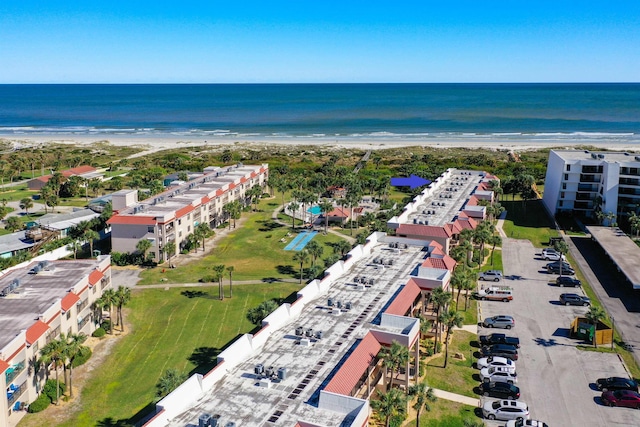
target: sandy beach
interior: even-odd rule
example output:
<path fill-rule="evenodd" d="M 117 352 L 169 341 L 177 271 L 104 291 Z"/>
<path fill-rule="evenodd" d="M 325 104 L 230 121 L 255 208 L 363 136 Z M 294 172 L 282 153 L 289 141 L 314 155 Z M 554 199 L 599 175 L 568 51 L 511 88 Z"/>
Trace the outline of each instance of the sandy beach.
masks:
<path fill-rule="evenodd" d="M 430 139 L 422 137 L 400 136 L 367 138 L 355 137 L 281 137 L 201 136 L 180 136 L 169 134 L 140 135 L 104 133 L 98 133 L 89 135 L 61 134 L 44 134 L 30 135 L 0 134 L 0 141 L 10 142 L 15 149 L 33 148 L 48 144 L 66 144 L 80 146 L 92 145 L 98 142 L 107 142 L 115 146 L 131 146 L 145 150 L 135 155 L 137 157 L 154 152 L 171 149 L 207 146 L 212 148 L 231 147 L 240 147 L 257 150 L 275 146 L 320 146 L 326 149 L 389 149 L 419 146 L 438 148 L 459 148 L 526 151 L 547 148 L 563 149 L 582 148 L 587 146 L 599 149 L 630 152 L 639 150 L 640 146 L 626 141 L 621 141 L 592 138 L 583 138 L 551 139 L 546 140 L 519 138 L 497 138 L 493 135 L 458 138 L 441 137 Z"/>

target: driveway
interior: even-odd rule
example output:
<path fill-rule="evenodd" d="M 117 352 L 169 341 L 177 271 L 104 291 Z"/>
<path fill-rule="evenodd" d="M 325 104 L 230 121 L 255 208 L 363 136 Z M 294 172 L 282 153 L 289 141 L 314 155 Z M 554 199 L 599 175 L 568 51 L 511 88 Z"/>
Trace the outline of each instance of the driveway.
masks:
<path fill-rule="evenodd" d="M 510 303 L 496 302 L 481 302 L 481 315 L 485 317 L 501 314 L 513 315 L 517 326 L 508 334 L 520 337 L 521 347 L 517 363 L 518 385 L 521 390 L 521 400 L 528 404 L 532 418 L 542 420 L 553 426 L 589 426 L 598 427 L 607 425 L 626 426 L 638 426 L 640 418 L 638 411 L 601 406 L 599 394 L 593 387 L 593 382 L 599 377 L 616 375 L 627 376 L 625 369 L 617 355 L 580 351 L 576 347 L 579 341 L 568 338 L 568 329 L 573 318 L 586 312 L 587 308 L 562 306 L 558 302 L 559 295 L 564 292 L 582 293 L 582 289 L 568 288 L 559 288 L 550 284 L 557 276 L 548 274 L 542 269 L 546 263 L 540 256 L 540 249 L 534 248 L 530 241 L 503 238 L 503 249 L 504 279 L 498 285 L 513 287 L 514 300 Z M 480 328 L 480 334 L 489 333 L 493 330 Z M 489 425 L 505 425 L 501 422 Z M 479 282 L 486 287 L 489 283 Z"/>

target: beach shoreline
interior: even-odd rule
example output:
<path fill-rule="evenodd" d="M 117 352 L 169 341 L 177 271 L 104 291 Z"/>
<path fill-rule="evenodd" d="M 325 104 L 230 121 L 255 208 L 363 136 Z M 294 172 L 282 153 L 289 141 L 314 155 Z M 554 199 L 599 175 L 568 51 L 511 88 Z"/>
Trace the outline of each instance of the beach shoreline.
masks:
<path fill-rule="evenodd" d="M 572 149 L 588 147 L 613 151 L 633 152 L 640 149 L 640 144 L 631 144 L 627 141 L 608 141 L 600 139 L 581 138 L 546 140 L 519 138 L 497 138 L 493 136 L 469 138 L 465 137 L 441 137 L 432 139 L 404 136 L 366 138 L 358 137 L 329 137 L 237 136 L 183 136 L 168 134 L 141 135 L 102 133 L 94 133 L 90 135 L 64 134 L 29 134 L 21 135 L 0 133 L 0 140 L 13 145 L 14 150 L 34 148 L 48 144 L 65 144 L 77 146 L 89 146 L 101 142 L 120 147 L 138 147 L 144 150 L 138 156 L 171 149 L 203 147 L 218 148 L 241 148 L 258 150 L 273 147 L 322 147 L 326 149 L 342 149 L 375 150 L 416 147 L 484 149 L 498 151 L 528 151 L 542 149 Z"/>

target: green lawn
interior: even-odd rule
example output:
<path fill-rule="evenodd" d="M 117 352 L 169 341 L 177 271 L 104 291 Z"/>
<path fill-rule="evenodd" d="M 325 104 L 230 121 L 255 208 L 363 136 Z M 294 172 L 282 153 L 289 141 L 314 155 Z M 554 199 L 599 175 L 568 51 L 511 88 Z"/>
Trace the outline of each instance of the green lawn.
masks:
<path fill-rule="evenodd" d="M 430 403 L 431 411 L 425 411 L 421 412 L 420 427 L 461 427 L 466 419 L 479 421 L 478 417 L 475 413 L 476 408 L 474 407 L 442 399 L 438 399 L 435 403 Z M 415 426 L 415 417 L 408 425 Z"/>
<path fill-rule="evenodd" d="M 428 362 L 426 372 L 426 382 L 432 387 L 459 394 L 472 397 L 477 397 L 473 389 L 478 386 L 479 380 L 473 378 L 474 374 L 478 373 L 473 364 L 475 360 L 472 355 L 476 348 L 471 347 L 470 342 L 477 339 L 476 335 L 465 331 L 455 331 L 452 336 L 452 340 L 449 346 L 449 359 L 447 368 L 443 368 L 444 364 L 444 348 L 441 356 L 435 358 Z M 465 360 L 458 360 L 453 357 L 455 353 L 461 353 L 465 358 Z"/>
<path fill-rule="evenodd" d="M 68 421 L 58 425 L 70 427 L 104 425 L 106 418 L 134 423 L 147 413 L 155 397 L 155 385 L 165 369 L 174 368 L 187 374 L 208 372 L 214 365 L 218 353 L 238 335 L 251 331 L 254 327 L 245 318 L 246 311 L 263 301 L 274 298 L 285 299 L 300 288 L 296 284 L 259 284 L 234 287 L 234 296 L 221 301 L 217 299 L 218 288 L 183 288 L 134 290 L 127 317 L 132 325 L 132 331 L 115 345 L 110 356 L 84 387 L 78 412 Z M 39 414 L 27 415 L 19 427 L 32 427 L 52 424 L 45 411 Z"/>
<path fill-rule="evenodd" d="M 243 213 L 247 218 L 243 225 L 234 230 L 231 234 L 217 242 L 216 247 L 211 253 L 202 259 L 174 269 L 166 269 L 162 274 L 163 267 L 159 267 L 142 272 L 140 285 L 161 283 L 161 279 L 166 279 L 166 283 L 190 283 L 197 282 L 202 277 L 213 274 L 212 266 L 218 264 L 234 267 L 233 280 L 265 280 L 281 278 L 299 278 L 299 264 L 293 261 L 294 251 L 285 251 L 284 247 L 294 238 L 297 232 L 293 232 L 290 226 L 284 226 L 275 222 L 271 218 L 272 211 L 279 204 L 273 200 L 262 200 L 258 212 Z M 312 239 L 322 244 L 324 248 L 324 259 L 333 253 L 332 245 L 339 241 L 340 237 L 330 234 L 324 235 L 320 232 Z M 322 261 L 317 261 L 322 265 Z M 305 267 L 309 266 L 308 262 Z"/>
<path fill-rule="evenodd" d="M 519 201 L 505 201 L 501 202 L 507 211 L 507 217 L 504 223 L 503 229 L 508 237 L 529 240 L 537 247 L 542 247 L 546 245 L 550 237 L 554 237 L 558 235 L 540 200 L 532 200 L 527 202 Z"/>

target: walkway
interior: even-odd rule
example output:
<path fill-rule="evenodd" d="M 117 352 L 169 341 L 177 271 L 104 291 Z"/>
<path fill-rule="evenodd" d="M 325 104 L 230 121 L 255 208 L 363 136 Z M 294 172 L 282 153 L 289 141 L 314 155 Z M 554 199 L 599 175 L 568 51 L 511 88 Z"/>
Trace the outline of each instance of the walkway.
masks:
<path fill-rule="evenodd" d="M 449 392 L 443 390 L 437 389 L 433 389 L 435 396 L 442 399 L 456 402 L 476 407 L 480 407 L 480 400 L 477 398 L 473 398 L 466 396 Z"/>

